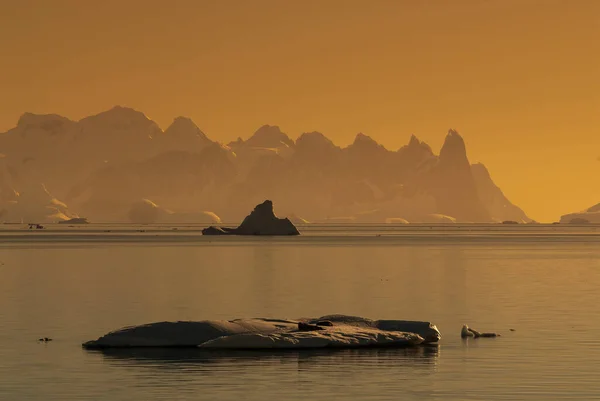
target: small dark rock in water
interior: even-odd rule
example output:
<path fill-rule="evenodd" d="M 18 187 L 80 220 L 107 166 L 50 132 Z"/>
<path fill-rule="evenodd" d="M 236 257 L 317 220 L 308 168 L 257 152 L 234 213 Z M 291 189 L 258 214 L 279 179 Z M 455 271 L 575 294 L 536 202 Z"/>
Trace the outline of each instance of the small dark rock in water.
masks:
<path fill-rule="evenodd" d="M 52 341 L 52 339 L 47 337 L 42 338 L 38 339 L 39 342 L 47 342 Z"/>
<path fill-rule="evenodd" d="M 202 235 L 267 235 L 271 236 L 290 235 L 299 235 L 300 233 L 288 218 L 279 218 L 274 214 L 272 201 L 267 200 L 256 206 L 252 212 L 247 216 L 237 228 L 219 227 L 211 226 L 202 230 Z"/>
<path fill-rule="evenodd" d="M 325 329 L 317 325 L 310 324 L 301 322 L 299 322 L 298 325 L 298 330 L 303 331 L 314 331 L 323 330 Z"/>

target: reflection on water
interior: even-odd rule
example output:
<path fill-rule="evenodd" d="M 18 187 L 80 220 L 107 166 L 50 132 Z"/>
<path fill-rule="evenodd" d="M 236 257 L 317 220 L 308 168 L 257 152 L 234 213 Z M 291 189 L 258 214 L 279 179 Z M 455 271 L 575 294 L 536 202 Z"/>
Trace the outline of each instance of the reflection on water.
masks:
<path fill-rule="evenodd" d="M 120 367 L 164 369 L 176 369 L 194 371 L 212 372 L 214 367 L 220 367 L 250 365 L 257 363 L 277 366 L 284 365 L 295 366 L 299 369 L 322 365 L 329 366 L 364 363 L 366 361 L 371 364 L 384 365 L 388 367 L 399 366 L 415 368 L 434 368 L 440 353 L 440 345 L 427 345 L 416 347 L 403 348 L 355 349 L 304 350 L 272 351 L 267 350 L 247 351 L 215 351 L 175 348 L 159 348 L 109 349 L 86 351 L 103 358 L 107 362 Z"/>
<path fill-rule="evenodd" d="M 144 389 L 150 387 L 161 394 L 176 390 L 180 396 L 181 386 L 185 386 L 185 392 L 202 394 L 202 399 L 236 399 L 236 393 L 243 399 L 279 399 L 304 400 L 309 396 L 317 399 L 346 398 L 352 395 L 362 398 L 381 398 L 381 391 L 408 380 L 424 380 L 434 374 L 441 349 L 437 345 L 401 349 L 277 351 L 238 351 L 220 352 L 201 350 L 167 349 L 109 350 L 91 352 L 94 358 L 102 358 L 102 365 L 118 373 L 122 377 L 135 377 L 134 387 Z M 431 396 L 431 386 L 427 384 L 421 388 L 416 387 L 409 389 L 421 398 Z"/>
<path fill-rule="evenodd" d="M 0 263 L 0 400 L 86 401 L 90 400 L 133 401 L 182 400 L 319 400 L 323 399 L 392 400 L 592 400 L 600 395 L 600 339 L 600 305 L 597 298 L 600 285 L 600 232 L 594 227 L 495 227 L 484 226 L 401 228 L 380 227 L 382 236 L 375 237 L 376 227 L 359 227 L 344 233 L 337 227 L 313 231 L 299 238 L 246 238 L 202 239 L 196 236 L 145 239 L 133 232 L 134 240 L 124 242 L 120 233 L 106 241 L 84 235 L 74 242 L 65 237 L 31 241 L 1 232 Z M 314 317 L 337 313 L 380 319 L 428 320 L 436 324 L 443 336 L 439 346 L 396 349 L 271 352 L 220 352 L 184 349 L 153 349 L 86 351 L 79 344 L 122 326 L 165 320 L 193 320 L 261 317 L 282 318 Z M 501 332 L 501 338 L 462 341 L 459 335 L 463 323 L 482 331 Z M 39 337 L 55 338 L 50 344 L 36 343 Z M 154 235 L 151 228 L 144 235 Z"/>

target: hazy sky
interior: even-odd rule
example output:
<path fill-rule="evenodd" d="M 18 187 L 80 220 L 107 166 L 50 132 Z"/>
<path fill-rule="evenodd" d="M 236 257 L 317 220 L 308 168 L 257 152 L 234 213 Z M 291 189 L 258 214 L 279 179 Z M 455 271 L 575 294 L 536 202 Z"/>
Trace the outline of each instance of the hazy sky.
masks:
<path fill-rule="evenodd" d="M 265 0 L 163 1 L 0 0 L 0 132 L 11 128 L 23 112 L 56 113 L 76 119 L 119 105 L 138 108 L 165 128 L 176 115 L 190 116 L 212 139 L 224 141 L 247 136 L 264 123 L 278 125 L 293 138 L 305 131 L 319 130 L 342 146 L 350 142 L 360 130 L 393 150 L 404 144 L 413 133 L 430 143 L 437 153 L 448 128 L 455 128 L 465 137 L 471 162 L 483 161 L 507 196 L 536 219 L 550 221 L 567 212 L 578 210 L 600 201 L 600 0 L 362 0 Z"/>

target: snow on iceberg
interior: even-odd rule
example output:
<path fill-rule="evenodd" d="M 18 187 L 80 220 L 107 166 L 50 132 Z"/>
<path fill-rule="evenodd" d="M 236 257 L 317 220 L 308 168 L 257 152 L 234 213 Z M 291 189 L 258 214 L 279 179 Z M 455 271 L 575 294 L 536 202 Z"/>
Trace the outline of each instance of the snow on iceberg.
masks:
<path fill-rule="evenodd" d="M 286 348 L 291 349 L 336 347 L 340 348 L 409 346 L 424 343 L 438 342 L 441 336 L 435 325 L 427 322 L 392 320 L 372 320 L 358 317 L 339 315 L 331 315 L 316 319 L 285 320 L 281 319 L 239 319 L 227 321 L 216 320 L 198 321 L 159 322 L 125 328 L 111 332 L 97 339 L 81 344 L 86 349 L 146 347 L 197 347 L 209 349 L 263 349 Z"/>
<path fill-rule="evenodd" d="M 374 347 L 395 347 L 417 345 L 423 343 L 424 339 L 417 334 L 397 331 L 389 331 L 371 328 L 346 325 L 332 325 L 309 331 L 297 330 L 284 332 L 262 333 L 246 333 L 220 337 L 203 343 L 198 347 L 208 349 L 279 349 L 326 348 L 351 348 Z"/>

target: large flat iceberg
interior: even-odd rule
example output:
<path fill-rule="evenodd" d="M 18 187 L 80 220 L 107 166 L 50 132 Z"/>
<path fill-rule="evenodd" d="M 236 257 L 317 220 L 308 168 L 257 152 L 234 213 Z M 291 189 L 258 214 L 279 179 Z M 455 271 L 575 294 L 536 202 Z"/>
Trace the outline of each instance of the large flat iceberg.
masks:
<path fill-rule="evenodd" d="M 205 349 L 275 349 L 384 347 L 392 347 L 409 346 L 440 341 L 441 336 L 436 326 L 428 322 L 393 320 L 372 320 L 358 317 L 339 315 L 331 315 L 315 319 L 286 320 L 282 319 L 239 319 L 227 321 L 215 320 L 199 321 L 159 322 L 125 328 L 111 332 L 97 339 L 81 344 L 85 349 L 144 347 L 197 347 Z"/>
<path fill-rule="evenodd" d="M 424 340 L 419 334 L 396 331 L 388 331 L 377 329 L 344 325 L 338 326 L 325 327 L 321 330 L 306 331 L 298 330 L 286 332 L 264 333 L 246 333 L 220 337 L 203 343 L 198 347 L 208 349 L 293 349 L 316 348 L 351 348 L 374 347 L 398 347 L 422 344 Z"/>

